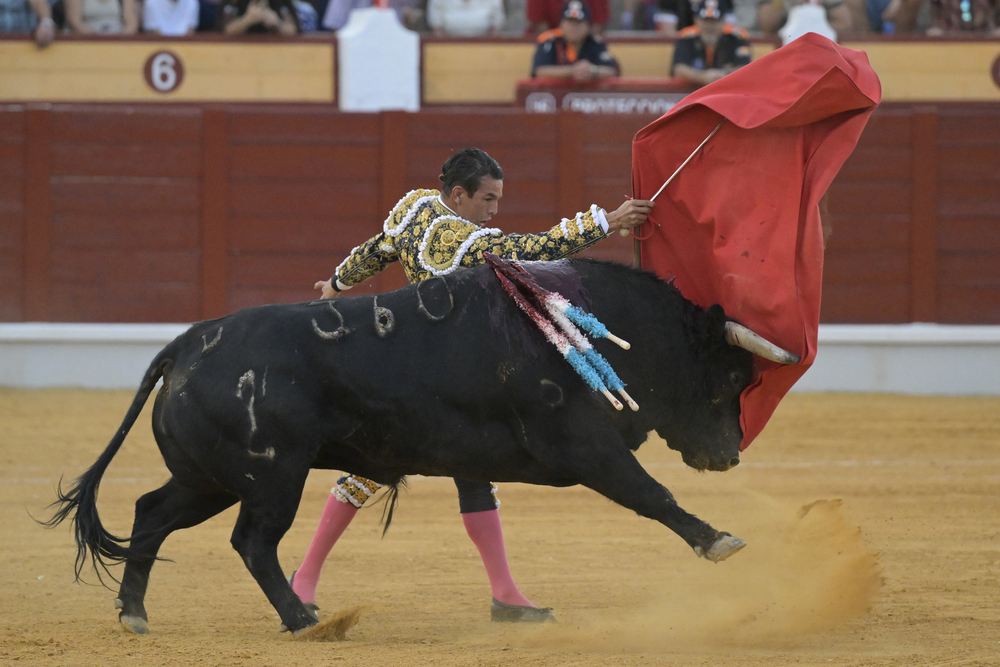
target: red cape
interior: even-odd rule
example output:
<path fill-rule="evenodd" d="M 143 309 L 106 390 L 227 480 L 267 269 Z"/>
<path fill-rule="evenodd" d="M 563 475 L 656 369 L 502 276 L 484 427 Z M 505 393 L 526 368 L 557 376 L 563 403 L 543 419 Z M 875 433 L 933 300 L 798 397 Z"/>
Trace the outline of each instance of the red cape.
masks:
<path fill-rule="evenodd" d="M 661 193 L 647 223 L 640 228 L 642 266 L 673 282 L 687 298 L 704 307 L 719 302 L 728 315 L 776 344 L 803 357 L 798 365 L 782 366 L 755 357 L 755 380 L 741 395 L 742 450 L 760 433 L 783 396 L 811 365 L 816 355 L 823 267 L 823 240 L 818 203 L 853 149 L 869 117 L 881 98 L 880 82 L 863 52 L 842 47 L 812 32 L 684 98 L 675 108 L 637 133 L 633 142 L 633 195 L 648 200 L 724 118 L 722 127 Z"/>

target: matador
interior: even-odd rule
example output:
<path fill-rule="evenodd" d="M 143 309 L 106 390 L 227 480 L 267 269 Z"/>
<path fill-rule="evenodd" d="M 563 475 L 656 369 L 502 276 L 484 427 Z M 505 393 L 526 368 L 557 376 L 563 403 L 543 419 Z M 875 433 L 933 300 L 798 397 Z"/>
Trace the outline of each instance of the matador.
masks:
<path fill-rule="evenodd" d="M 330 280 L 315 284 L 327 299 L 376 275 L 392 263 L 400 262 L 411 284 L 484 263 L 484 253 L 488 252 L 502 258 L 528 261 L 560 259 L 586 249 L 617 230 L 631 228 L 644 222 L 653 202 L 630 199 L 610 214 L 595 205 L 539 234 L 504 234 L 500 229 L 484 226 L 497 211 L 503 185 L 503 172 L 495 160 L 479 149 L 467 148 L 453 155 L 442 167 L 442 190 L 424 189 L 410 191 L 393 208 L 379 233 L 352 250 L 337 268 Z M 492 588 L 491 619 L 497 621 L 538 622 L 556 620 L 550 609 L 537 607 L 519 591 L 509 571 L 499 518 L 495 486 L 488 482 L 454 479 L 459 492 L 459 506 L 467 532 L 480 553 Z M 333 488 L 321 521 L 303 563 L 289 581 L 303 603 L 315 605 L 315 590 L 325 558 L 356 513 L 381 485 L 346 473 Z"/>

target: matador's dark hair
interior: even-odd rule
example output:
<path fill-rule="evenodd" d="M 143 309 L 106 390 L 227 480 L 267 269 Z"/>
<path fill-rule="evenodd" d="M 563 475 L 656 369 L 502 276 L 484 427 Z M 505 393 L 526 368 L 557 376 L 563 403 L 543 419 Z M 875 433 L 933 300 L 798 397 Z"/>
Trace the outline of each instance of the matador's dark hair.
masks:
<path fill-rule="evenodd" d="M 442 172 L 439 177 L 442 182 L 442 191 L 447 197 L 455 186 L 461 186 L 471 196 L 477 191 L 481 184 L 482 179 L 487 176 L 497 180 L 504 180 L 503 172 L 497 161 L 480 149 L 474 148 L 466 148 L 457 152 L 448 159 L 442 167 Z"/>

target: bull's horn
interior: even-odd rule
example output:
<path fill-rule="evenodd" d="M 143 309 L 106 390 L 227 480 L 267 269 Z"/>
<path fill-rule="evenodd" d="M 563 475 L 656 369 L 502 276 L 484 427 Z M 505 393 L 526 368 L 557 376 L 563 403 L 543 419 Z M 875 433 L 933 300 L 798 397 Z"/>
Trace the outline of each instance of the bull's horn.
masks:
<path fill-rule="evenodd" d="M 726 341 L 731 345 L 740 347 L 763 358 L 784 364 L 798 364 L 802 357 L 789 352 L 768 341 L 744 326 L 732 321 L 726 323 Z"/>

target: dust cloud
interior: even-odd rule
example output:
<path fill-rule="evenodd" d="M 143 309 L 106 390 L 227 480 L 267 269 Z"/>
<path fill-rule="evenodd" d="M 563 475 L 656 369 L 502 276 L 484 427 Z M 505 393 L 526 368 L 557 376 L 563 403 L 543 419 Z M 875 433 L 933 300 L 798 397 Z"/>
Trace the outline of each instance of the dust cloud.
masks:
<path fill-rule="evenodd" d="M 346 637 L 346 633 L 359 622 L 362 614 L 365 610 L 365 606 L 358 606 L 347 609 L 340 610 L 325 618 L 315 625 L 293 635 L 295 640 L 309 641 L 343 641 Z"/>
<path fill-rule="evenodd" d="M 747 539 L 748 547 L 724 563 L 715 565 L 700 563 L 681 572 L 649 573 L 649 599 L 637 602 L 634 613 L 613 620 L 581 619 L 540 628 L 534 633 L 506 637 L 506 641 L 525 646 L 571 648 L 599 651 L 701 651 L 714 647 L 767 646 L 794 643 L 816 633 L 826 631 L 867 614 L 883 582 L 875 554 L 867 547 L 858 528 L 849 524 L 842 515 L 840 500 L 819 500 L 799 508 L 780 507 L 769 498 L 754 497 L 757 510 L 754 521 L 740 537 Z"/>

